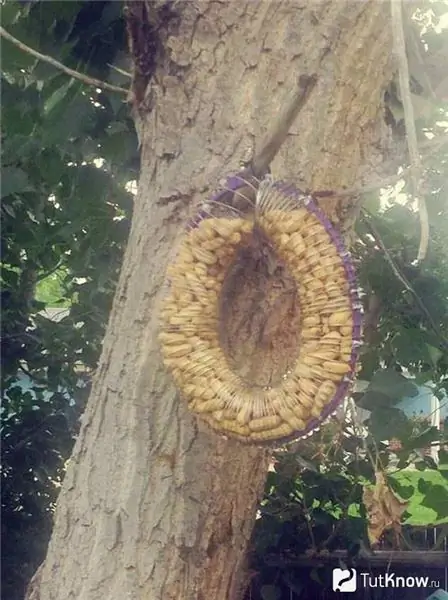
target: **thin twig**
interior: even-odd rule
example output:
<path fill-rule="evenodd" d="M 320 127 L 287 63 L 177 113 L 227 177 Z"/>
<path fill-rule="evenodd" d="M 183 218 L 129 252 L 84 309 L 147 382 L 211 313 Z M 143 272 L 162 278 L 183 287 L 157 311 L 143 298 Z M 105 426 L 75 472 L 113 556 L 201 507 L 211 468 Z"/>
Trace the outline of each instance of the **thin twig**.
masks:
<path fill-rule="evenodd" d="M 411 172 L 411 178 L 414 196 L 418 202 L 421 230 L 421 235 L 417 258 L 417 262 L 421 261 L 426 257 L 429 240 L 429 226 L 427 209 L 425 200 L 423 196 L 419 191 L 422 175 L 422 166 L 418 148 L 413 105 L 412 102 L 409 81 L 410 77 L 407 57 L 403 23 L 402 4 L 402 0 L 391 0 L 391 9 L 393 33 L 395 49 L 398 61 L 399 82 L 400 86 L 400 93 L 404 111 L 404 117 L 409 155 L 412 167 Z"/>
<path fill-rule="evenodd" d="M 313 529 L 311 525 L 311 520 L 312 518 L 311 513 L 307 505 L 305 497 L 304 493 L 301 499 L 304 509 L 304 513 L 305 519 L 313 550 L 317 552 L 317 548 L 316 539 L 315 540 Z"/>
<path fill-rule="evenodd" d="M 62 71 L 68 75 L 90 86 L 94 86 L 103 89 L 121 93 L 126 95 L 130 92 L 124 88 L 110 84 L 98 79 L 90 77 L 67 67 L 58 61 L 51 57 L 43 54 L 31 48 L 17 39 L 9 33 L 2 27 L 0 27 L 0 36 L 6 39 L 23 51 L 33 56 L 38 59 L 51 65 Z"/>
<path fill-rule="evenodd" d="M 122 75 L 130 79 L 132 79 L 132 74 L 112 64 L 108 63 L 107 62 L 107 66 Z"/>

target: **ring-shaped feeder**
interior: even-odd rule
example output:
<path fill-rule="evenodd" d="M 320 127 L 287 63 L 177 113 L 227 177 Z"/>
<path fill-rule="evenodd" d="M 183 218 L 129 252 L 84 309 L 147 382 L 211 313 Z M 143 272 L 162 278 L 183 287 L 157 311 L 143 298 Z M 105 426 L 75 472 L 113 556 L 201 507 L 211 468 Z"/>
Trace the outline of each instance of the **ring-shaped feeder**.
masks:
<path fill-rule="evenodd" d="M 348 394 L 355 375 L 361 336 L 362 309 L 352 260 L 340 235 L 313 199 L 291 185 L 266 179 L 254 188 L 238 175 L 227 179 L 225 189 L 202 206 L 195 219 L 189 223 L 177 254 L 167 271 L 168 290 L 161 312 L 160 341 L 164 362 L 190 409 L 217 431 L 248 443 L 276 445 L 307 436 L 332 414 Z"/>

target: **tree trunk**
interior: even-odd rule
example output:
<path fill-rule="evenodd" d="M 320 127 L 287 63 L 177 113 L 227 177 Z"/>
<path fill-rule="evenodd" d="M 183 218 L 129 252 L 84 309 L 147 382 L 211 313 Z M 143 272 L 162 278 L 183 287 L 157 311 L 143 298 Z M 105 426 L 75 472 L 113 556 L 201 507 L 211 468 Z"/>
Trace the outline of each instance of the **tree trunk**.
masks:
<path fill-rule="evenodd" d="M 163 367 L 157 343 L 158 315 L 166 266 L 172 256 L 174 243 L 196 202 L 207 197 L 223 176 L 238 169 L 241 160 L 248 160 L 285 102 L 296 88 L 299 74 L 318 74 L 318 83 L 271 168 L 275 176 L 318 191 L 357 186 L 383 159 L 386 128 L 383 119 L 383 94 L 391 76 L 391 39 L 389 6 L 375 0 L 363 1 L 331 0 L 310 2 L 306 0 L 226 1 L 199 0 L 171 3 L 172 16 L 159 27 L 153 75 L 149 87 L 136 87 L 139 116 L 137 120 L 142 152 L 141 175 L 130 237 L 96 379 L 59 499 L 48 556 L 29 589 L 29 596 L 43 600 L 103 600 L 108 599 L 163 600 L 209 599 L 236 600 L 244 591 L 244 559 L 267 471 L 270 452 L 216 436 L 190 416 Z M 143 16 L 141 35 L 154 35 L 154 20 L 162 14 L 163 2 L 131 3 Z M 348 227 L 353 201 L 327 200 L 325 207 L 332 219 Z M 142 62 L 136 39 L 132 50 L 138 66 Z"/>

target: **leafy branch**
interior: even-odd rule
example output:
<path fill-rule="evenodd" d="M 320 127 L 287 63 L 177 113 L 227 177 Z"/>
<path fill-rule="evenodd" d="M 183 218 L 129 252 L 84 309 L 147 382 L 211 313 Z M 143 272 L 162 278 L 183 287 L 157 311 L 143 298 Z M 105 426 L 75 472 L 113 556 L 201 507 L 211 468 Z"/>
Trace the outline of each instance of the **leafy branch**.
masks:
<path fill-rule="evenodd" d="M 385 258 L 398 280 L 402 283 L 406 290 L 410 292 L 415 299 L 419 308 L 428 321 L 434 332 L 440 340 L 444 348 L 448 350 L 448 340 L 440 333 L 440 329 L 434 320 L 420 297 L 410 283 L 406 276 L 402 273 L 392 257 L 389 251 L 386 247 L 379 233 L 371 219 L 366 218 L 367 216 L 372 217 L 372 216 L 366 209 L 362 209 L 363 221 L 368 229 L 370 234 L 381 249 Z"/>
<path fill-rule="evenodd" d="M 43 54 L 31 48 L 13 36 L 2 27 L 0 25 L 0 36 L 9 41 L 23 51 L 42 61 L 51 65 L 72 77 L 90 86 L 94 86 L 106 90 L 117 92 L 123 94 L 128 94 L 128 90 L 124 88 L 110 84 L 101 80 L 85 75 L 62 64 L 62 63 L 51 57 Z"/>

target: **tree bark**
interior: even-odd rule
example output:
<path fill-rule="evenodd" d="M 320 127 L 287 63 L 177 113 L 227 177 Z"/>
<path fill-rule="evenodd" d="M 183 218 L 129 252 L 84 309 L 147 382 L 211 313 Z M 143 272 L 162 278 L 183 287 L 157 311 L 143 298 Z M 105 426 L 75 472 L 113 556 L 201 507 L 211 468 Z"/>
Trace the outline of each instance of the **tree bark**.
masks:
<path fill-rule="evenodd" d="M 376 1 L 327 0 L 310 2 L 306 0 L 234 1 L 197 0 L 171 4 L 172 17 L 159 26 L 151 81 L 140 78 L 137 123 L 141 145 L 141 175 L 130 237 L 96 378 L 58 502 L 53 533 L 46 560 L 29 592 L 29 597 L 51 600 L 135 599 L 140 600 L 241 599 L 244 588 L 244 558 L 266 476 L 270 452 L 219 437 L 188 414 L 161 362 L 157 341 L 159 306 L 163 298 L 164 274 L 185 220 L 199 200 L 206 198 L 224 175 L 239 169 L 239 161 L 248 160 L 304 74 L 318 74 L 318 83 L 271 168 L 275 175 L 313 190 L 350 188 L 362 182 L 382 163 L 387 133 L 383 118 L 383 95 L 392 73 L 389 5 Z M 327 214 L 343 228 L 351 225 L 353 199 L 325 200 Z M 156 29 L 155 20 L 162 15 L 164 2 L 132 2 L 141 12 L 143 37 Z"/>

